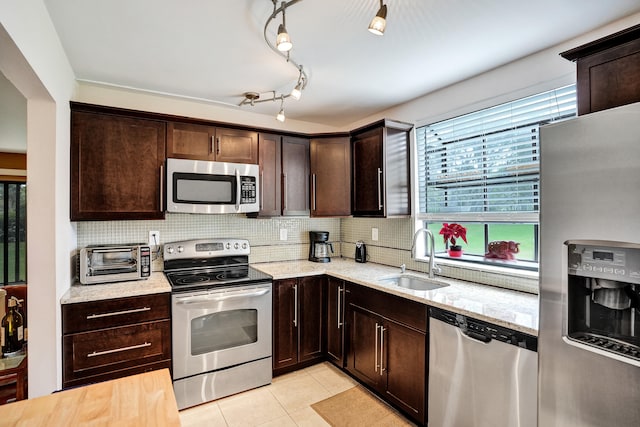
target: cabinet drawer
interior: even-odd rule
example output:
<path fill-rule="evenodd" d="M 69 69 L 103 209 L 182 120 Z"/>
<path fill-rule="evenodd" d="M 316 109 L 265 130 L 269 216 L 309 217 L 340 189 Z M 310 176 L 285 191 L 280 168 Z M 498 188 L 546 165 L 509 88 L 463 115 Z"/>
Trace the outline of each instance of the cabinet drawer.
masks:
<path fill-rule="evenodd" d="M 64 379 L 65 383 L 74 379 L 91 376 L 145 364 L 157 362 L 170 358 L 170 320 L 164 320 L 123 327 L 67 335 L 63 337 L 64 359 Z"/>
<path fill-rule="evenodd" d="M 171 370 L 171 360 L 169 359 L 158 362 L 143 365 L 139 365 L 134 367 L 111 371 L 98 375 L 86 377 L 82 377 L 72 380 L 65 379 L 63 382 L 63 389 L 86 385 L 128 376 L 165 368 Z"/>
<path fill-rule="evenodd" d="M 75 333 L 128 325 L 170 318 L 170 293 L 165 293 L 116 299 L 104 300 L 62 305 L 62 320 L 63 334 Z"/>
<path fill-rule="evenodd" d="M 378 314 L 386 318 L 416 329 L 423 332 L 427 332 L 427 306 L 421 303 L 355 284 L 349 283 L 347 286 L 347 302 Z"/>

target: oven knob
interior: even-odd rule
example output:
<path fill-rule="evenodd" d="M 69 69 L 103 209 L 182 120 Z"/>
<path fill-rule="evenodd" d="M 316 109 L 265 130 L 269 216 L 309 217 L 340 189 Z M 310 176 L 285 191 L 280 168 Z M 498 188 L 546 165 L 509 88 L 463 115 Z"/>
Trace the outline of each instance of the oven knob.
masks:
<path fill-rule="evenodd" d="M 174 252 L 174 248 L 170 246 L 171 247 L 167 247 L 167 251 L 169 254 L 173 254 Z"/>
<path fill-rule="evenodd" d="M 184 247 L 182 246 L 178 246 L 177 250 L 178 250 L 179 253 L 182 253 L 184 251 Z"/>
<path fill-rule="evenodd" d="M 230 243 L 226 243 L 226 249 L 230 249 L 231 248 L 231 244 Z"/>
<path fill-rule="evenodd" d="M 247 249 L 248 246 L 246 242 L 242 244 L 242 248 L 245 249 Z"/>
<path fill-rule="evenodd" d="M 234 243 L 234 249 L 236 249 L 236 251 L 239 247 L 239 245 L 236 241 L 236 243 Z"/>

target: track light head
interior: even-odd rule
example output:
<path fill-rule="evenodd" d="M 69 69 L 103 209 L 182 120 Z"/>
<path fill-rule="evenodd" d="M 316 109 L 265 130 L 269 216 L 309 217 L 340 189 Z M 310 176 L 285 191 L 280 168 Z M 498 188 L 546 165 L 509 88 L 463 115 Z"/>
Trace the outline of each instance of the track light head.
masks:
<path fill-rule="evenodd" d="M 381 0 L 381 6 L 376 15 L 372 20 L 369 25 L 368 30 L 372 33 L 376 35 L 383 35 L 385 30 L 386 26 L 387 6 L 383 4 Z"/>
<path fill-rule="evenodd" d="M 291 91 L 290 95 L 293 99 L 298 100 L 301 98 L 302 90 L 302 82 L 299 81 L 292 91 Z"/>
<path fill-rule="evenodd" d="M 276 41 L 276 46 L 278 50 L 282 52 L 286 52 L 292 49 L 292 45 L 290 37 L 284 25 L 285 24 L 280 24 L 278 30 Z"/>

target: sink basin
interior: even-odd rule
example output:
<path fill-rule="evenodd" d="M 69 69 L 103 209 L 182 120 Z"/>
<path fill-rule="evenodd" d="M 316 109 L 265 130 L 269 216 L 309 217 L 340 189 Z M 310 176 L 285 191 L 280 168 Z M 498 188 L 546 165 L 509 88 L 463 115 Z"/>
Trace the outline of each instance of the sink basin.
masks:
<path fill-rule="evenodd" d="M 425 278 L 409 274 L 404 273 L 390 276 L 386 276 L 378 280 L 378 282 L 415 290 L 423 290 L 428 291 L 437 289 L 448 286 L 450 284 L 438 280 Z"/>

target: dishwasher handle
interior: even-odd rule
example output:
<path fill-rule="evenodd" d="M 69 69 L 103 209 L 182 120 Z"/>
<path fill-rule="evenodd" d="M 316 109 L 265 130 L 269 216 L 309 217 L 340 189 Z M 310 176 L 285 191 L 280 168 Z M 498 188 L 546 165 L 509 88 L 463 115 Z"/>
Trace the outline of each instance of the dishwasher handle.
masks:
<path fill-rule="evenodd" d="M 472 331 L 461 329 L 462 334 L 474 340 L 476 340 L 486 344 L 487 343 L 489 343 L 492 339 L 490 336 L 482 334 Z"/>

